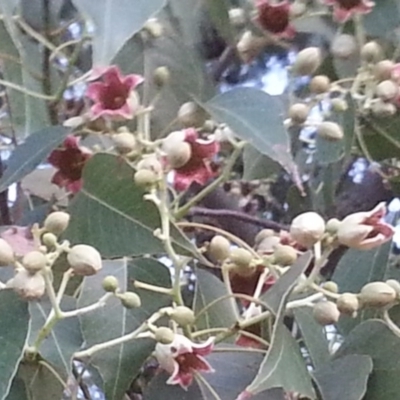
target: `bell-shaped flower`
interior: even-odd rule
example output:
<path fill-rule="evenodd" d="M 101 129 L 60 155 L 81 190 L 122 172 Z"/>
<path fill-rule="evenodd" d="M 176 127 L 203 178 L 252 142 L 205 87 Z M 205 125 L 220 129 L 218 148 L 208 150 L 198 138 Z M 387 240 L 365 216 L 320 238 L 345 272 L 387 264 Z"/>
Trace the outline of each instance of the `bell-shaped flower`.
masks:
<path fill-rule="evenodd" d="M 395 230 L 391 225 L 382 220 L 387 211 L 386 208 L 385 203 L 379 203 L 373 210 L 366 212 L 360 212 L 352 214 L 343 219 L 338 228 L 337 233 L 338 242 L 348 247 L 362 250 L 368 250 L 379 246 L 388 241 L 393 237 Z"/>
<path fill-rule="evenodd" d="M 167 384 L 174 385 L 179 385 L 186 390 L 192 383 L 195 371 L 214 372 L 210 364 L 203 358 L 212 352 L 214 345 L 214 338 L 210 337 L 205 343 L 195 343 L 186 337 L 180 334 L 175 334 L 174 340 L 169 344 L 165 344 L 157 343 L 155 350 L 155 355 L 161 368 L 168 372 L 172 376 L 167 380 Z"/>
<path fill-rule="evenodd" d="M 356 14 L 365 14 L 371 11 L 375 4 L 373 1 L 369 0 L 324 0 L 325 4 L 333 6 L 334 19 L 341 23 L 346 22 Z"/>
<path fill-rule="evenodd" d="M 136 112 L 139 106 L 139 101 L 135 90 L 138 85 L 142 83 L 144 79 L 142 76 L 134 74 L 123 76 L 117 66 L 111 66 L 100 70 L 91 77 L 99 80 L 98 81 L 90 83 L 87 88 L 85 95 L 93 101 L 89 115 L 92 120 L 102 117 L 115 120 L 132 119 Z"/>

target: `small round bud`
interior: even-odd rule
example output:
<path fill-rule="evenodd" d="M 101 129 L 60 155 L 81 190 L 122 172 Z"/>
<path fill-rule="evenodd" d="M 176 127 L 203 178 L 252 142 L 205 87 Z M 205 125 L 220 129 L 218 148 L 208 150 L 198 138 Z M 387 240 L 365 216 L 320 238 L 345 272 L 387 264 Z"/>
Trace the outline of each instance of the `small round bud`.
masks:
<path fill-rule="evenodd" d="M 333 293 L 338 293 L 339 291 L 338 285 L 335 282 L 331 281 L 327 281 L 322 284 L 321 287 L 326 290 Z"/>
<path fill-rule="evenodd" d="M 325 231 L 325 223 L 322 217 L 318 214 L 314 212 L 307 212 L 299 215 L 295 218 L 293 220 L 290 227 L 290 234 L 293 239 L 302 246 L 306 248 L 310 248 L 321 239 Z"/>
<path fill-rule="evenodd" d="M 371 111 L 374 116 L 378 118 L 386 118 L 392 116 L 396 114 L 397 110 L 396 106 L 392 103 L 388 102 L 385 102 L 380 99 L 377 99 L 377 101 L 374 101 L 371 106 Z"/>
<path fill-rule="evenodd" d="M 119 288 L 119 284 L 118 280 L 115 276 L 109 275 L 104 278 L 102 282 L 102 287 L 104 291 L 113 293 Z"/>
<path fill-rule="evenodd" d="M 45 281 L 41 273 L 33 274 L 33 275 L 25 269 L 20 269 L 10 283 L 10 287 L 11 287 L 23 298 L 27 300 L 35 300 L 40 299 L 44 295 L 45 291 Z"/>
<path fill-rule="evenodd" d="M 292 123 L 301 125 L 302 124 L 306 121 L 309 113 L 309 107 L 306 105 L 301 103 L 297 103 L 292 105 L 289 109 L 288 115 L 292 122 Z"/>
<path fill-rule="evenodd" d="M 180 108 L 178 112 L 178 120 L 185 128 L 196 126 L 194 127 L 202 126 L 206 120 L 206 114 L 202 108 L 194 102 L 185 102 Z"/>
<path fill-rule="evenodd" d="M 52 233 L 48 232 L 44 234 L 43 235 L 41 239 L 42 243 L 48 248 L 52 248 L 56 246 L 57 242 L 57 236 Z"/>
<path fill-rule="evenodd" d="M 352 35 L 346 34 L 340 34 L 333 39 L 331 46 L 331 52 L 334 57 L 341 59 L 347 59 L 356 54 L 358 50 L 356 38 Z"/>
<path fill-rule="evenodd" d="M 331 106 L 333 111 L 337 113 L 341 113 L 347 110 L 348 109 L 348 105 L 346 101 L 342 98 L 334 98 L 332 99 L 331 100 Z"/>
<path fill-rule="evenodd" d="M 340 312 L 344 314 L 353 316 L 358 310 L 360 306 L 359 301 L 357 295 L 356 295 L 352 293 L 344 293 L 339 296 L 339 297 L 336 302 L 337 307 Z"/>
<path fill-rule="evenodd" d="M 322 94 L 328 92 L 330 88 L 330 80 L 327 76 L 323 75 L 318 75 L 314 77 L 313 77 L 311 81 L 309 86 L 310 90 L 311 93 L 316 94 Z"/>
<path fill-rule="evenodd" d="M 156 18 L 150 18 L 145 24 L 143 28 L 149 34 L 155 39 L 161 37 L 163 33 L 163 27 L 160 23 Z"/>
<path fill-rule="evenodd" d="M 159 175 L 162 171 L 162 165 L 155 155 L 153 154 L 143 158 L 142 160 L 138 162 L 137 167 L 136 165 L 137 170 L 143 170 L 143 169 L 152 171 L 157 175 Z"/>
<path fill-rule="evenodd" d="M 195 316 L 193 311 L 189 308 L 184 306 L 178 306 L 171 311 L 169 315 L 171 319 L 177 323 L 181 326 L 191 325 L 193 324 L 195 320 Z"/>
<path fill-rule="evenodd" d="M 170 328 L 166 327 L 159 327 L 154 331 L 155 339 L 156 341 L 162 344 L 167 345 L 172 343 L 175 337 L 174 333 Z"/>
<path fill-rule="evenodd" d="M 326 224 L 326 231 L 331 234 L 335 234 L 337 231 L 341 222 L 340 220 L 336 218 L 331 218 L 333 219 L 329 219 Z"/>
<path fill-rule="evenodd" d="M 221 262 L 228 258 L 230 250 L 230 242 L 224 237 L 220 235 L 215 235 L 212 239 L 209 245 L 207 250 L 212 259 L 217 260 L 215 261 Z"/>
<path fill-rule="evenodd" d="M 379 82 L 390 79 L 392 74 L 392 70 L 394 66 L 395 65 L 393 61 L 389 60 L 382 60 L 377 63 L 374 67 L 374 73 L 375 79 Z"/>
<path fill-rule="evenodd" d="M 137 171 L 136 171 L 134 175 L 134 181 L 137 186 L 142 187 L 148 187 L 153 185 L 158 181 L 158 177 L 157 176 L 152 170 L 142 169 Z"/>
<path fill-rule="evenodd" d="M 246 17 L 245 13 L 243 9 L 238 7 L 239 8 L 233 8 L 229 10 L 229 18 L 230 22 L 233 26 L 237 28 L 241 28 L 245 26 L 246 22 Z"/>
<path fill-rule="evenodd" d="M 182 141 L 177 143 L 176 141 L 175 146 L 171 146 L 166 154 L 167 161 L 172 169 L 176 169 L 183 166 L 190 160 L 192 152 L 190 144 L 186 142 Z"/>
<path fill-rule="evenodd" d="M 383 101 L 387 101 L 394 100 L 399 94 L 399 88 L 397 84 L 390 80 L 384 80 L 377 85 L 376 90 L 376 95 Z"/>
<path fill-rule="evenodd" d="M 251 62 L 255 57 L 262 52 L 268 42 L 265 37 L 261 37 L 255 36 L 250 30 L 246 30 L 242 35 L 240 39 L 237 44 L 237 51 L 242 61 L 247 64 Z"/>
<path fill-rule="evenodd" d="M 344 136 L 343 130 L 342 129 L 337 123 L 329 121 L 325 121 L 321 123 L 320 123 L 317 128 L 317 135 L 322 138 L 328 141 L 332 141 L 333 142 L 342 140 Z"/>
<path fill-rule="evenodd" d="M 361 59 L 366 62 L 369 63 L 376 63 L 380 60 L 382 59 L 383 52 L 381 47 L 378 43 L 374 41 L 370 41 L 363 46 L 361 50 Z"/>
<path fill-rule="evenodd" d="M 396 293 L 398 298 L 400 297 L 400 282 L 394 279 L 390 279 L 386 281 L 386 284 L 393 288 L 394 289 Z"/>
<path fill-rule="evenodd" d="M 240 267 L 242 266 L 245 267 L 249 266 L 253 258 L 252 254 L 247 250 L 245 249 L 239 248 L 235 248 L 230 251 L 229 256 L 230 261 L 236 265 Z"/>
<path fill-rule="evenodd" d="M 132 134 L 128 132 L 121 132 L 123 133 L 118 133 L 114 135 L 113 134 L 112 140 L 113 139 L 115 149 L 121 154 L 126 154 L 131 152 L 137 147 L 137 143 L 136 139 L 133 134 Z"/>
<path fill-rule="evenodd" d="M 141 300 L 139 296 L 136 293 L 132 292 L 126 292 L 124 293 L 118 294 L 117 296 L 121 302 L 121 303 L 125 308 L 130 309 L 137 308 L 141 306 Z"/>
<path fill-rule="evenodd" d="M 313 312 L 313 317 L 319 324 L 323 326 L 330 325 L 336 323 L 339 319 L 340 313 L 335 303 L 330 301 L 322 301 L 314 305 Z"/>
<path fill-rule="evenodd" d="M 68 253 L 67 260 L 76 275 L 88 276 L 96 274 L 102 267 L 102 262 L 100 253 L 93 247 L 88 245 L 80 244 L 72 247 Z"/>
<path fill-rule="evenodd" d="M 299 52 L 293 65 L 292 70 L 295 75 L 312 75 L 319 67 L 321 63 L 321 53 L 318 47 L 309 47 Z"/>
<path fill-rule="evenodd" d="M 31 251 L 24 256 L 22 260 L 22 264 L 26 270 L 32 274 L 34 274 L 41 270 L 45 267 L 47 263 L 47 259 L 45 255 L 39 251 Z"/>
<path fill-rule="evenodd" d="M 289 266 L 293 264 L 297 259 L 297 252 L 292 246 L 286 245 L 276 245 L 275 249 L 273 254 L 275 263 L 281 266 Z"/>
<path fill-rule="evenodd" d="M 163 87 L 164 86 L 170 82 L 170 72 L 167 66 L 161 66 L 157 68 L 156 68 L 154 72 L 153 79 L 154 84 L 159 87 Z"/>
<path fill-rule="evenodd" d="M 307 9 L 307 7 L 305 3 L 301 1 L 294 1 L 294 2 L 290 4 L 290 6 L 289 13 L 290 19 L 294 19 L 298 18 L 302 16 L 306 13 Z"/>
<path fill-rule="evenodd" d="M 0 238 L 0 267 L 3 266 L 9 266 L 13 264 L 14 260 L 14 252 L 11 246 L 4 239 Z"/>
<path fill-rule="evenodd" d="M 273 253 L 275 249 L 280 243 L 280 237 L 276 235 L 272 235 L 274 236 L 265 237 L 261 242 L 256 245 L 256 250 L 258 254 L 265 255 L 269 255 Z"/>
<path fill-rule="evenodd" d="M 395 290 L 385 282 L 371 282 L 365 285 L 361 290 L 359 296 L 358 294 L 359 299 L 363 305 L 371 307 L 384 307 L 393 303 L 396 299 L 397 295 Z"/>
<path fill-rule="evenodd" d="M 257 245 L 262 242 L 265 238 L 275 236 L 275 232 L 271 229 L 262 229 L 262 230 L 258 232 L 254 239 L 255 245 Z"/>
<path fill-rule="evenodd" d="M 45 230 L 54 234 L 57 236 L 64 232 L 68 226 L 70 218 L 70 216 L 68 213 L 60 211 L 56 211 L 51 213 L 45 218 L 44 225 Z"/>

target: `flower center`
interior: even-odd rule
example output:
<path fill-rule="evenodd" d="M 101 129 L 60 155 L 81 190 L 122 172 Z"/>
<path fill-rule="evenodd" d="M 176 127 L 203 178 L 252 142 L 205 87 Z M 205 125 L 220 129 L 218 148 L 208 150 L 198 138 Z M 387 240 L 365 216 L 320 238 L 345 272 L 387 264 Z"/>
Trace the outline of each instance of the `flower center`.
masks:
<path fill-rule="evenodd" d="M 277 34 L 281 33 L 285 31 L 289 24 L 289 14 L 288 9 L 285 3 L 280 6 L 272 6 L 268 4 L 264 4 L 259 7 L 259 21 L 262 27 L 272 33 Z"/>
<path fill-rule="evenodd" d="M 343 8 L 347 10 L 350 10 L 360 5 L 362 1 L 363 0 L 337 0 L 337 2 L 341 8 Z"/>
<path fill-rule="evenodd" d="M 129 89 L 122 86 L 120 87 L 115 87 L 110 85 L 104 91 L 101 99 L 104 109 L 113 110 L 117 110 L 123 107 L 127 100 L 129 93 Z"/>

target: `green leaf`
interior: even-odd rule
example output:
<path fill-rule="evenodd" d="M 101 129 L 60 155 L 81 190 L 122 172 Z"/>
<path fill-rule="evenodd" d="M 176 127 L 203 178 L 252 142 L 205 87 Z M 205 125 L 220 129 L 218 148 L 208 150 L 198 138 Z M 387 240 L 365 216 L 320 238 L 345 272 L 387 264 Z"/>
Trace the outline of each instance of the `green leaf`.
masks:
<path fill-rule="evenodd" d="M 26 387 L 24 382 L 21 378 L 17 377 L 14 377 L 8 396 L 7 395 L 6 400 L 29 400 L 27 393 Z"/>
<path fill-rule="evenodd" d="M 165 0 L 154 0 L 150 1 L 144 0 L 136 0 L 133 2 L 130 0 L 99 0 L 95 2 L 91 0 L 73 0 L 75 7 L 85 16 L 90 18 L 93 22 L 95 26 L 95 34 L 93 37 L 93 66 L 107 66 L 122 47 L 124 43 L 142 28 L 148 19 L 152 17 L 163 8 L 165 4 Z"/>
<path fill-rule="evenodd" d="M 312 259 L 312 252 L 307 252 L 302 254 L 286 273 L 284 273 L 274 285 L 259 298 L 269 306 L 270 311 L 274 314 L 278 315 L 282 303 L 285 299 L 290 293 L 293 288 L 296 284 L 298 279 L 301 275 L 308 267 Z"/>
<path fill-rule="evenodd" d="M 237 88 L 228 92 L 218 95 L 203 105 L 206 110 L 210 113 L 212 117 L 219 121 L 228 124 L 233 131 L 241 138 L 247 141 L 263 154 L 278 162 L 293 178 L 297 183 L 299 180 L 297 167 L 290 153 L 290 140 L 287 132 L 283 124 L 283 110 L 281 106 L 279 98 L 271 96 L 260 90 L 252 88 Z"/>
<path fill-rule="evenodd" d="M 83 343 L 83 340 L 79 321 L 77 317 L 72 317 L 58 322 L 52 330 L 50 334 L 42 343 L 40 349 L 40 355 L 55 368 L 62 378 L 66 381 L 71 372 L 72 362 L 72 357 L 75 352 L 79 350 Z M 37 302 L 30 302 L 29 309 L 32 320 L 32 328 L 29 343 L 32 344 L 36 338 L 38 333 L 46 321 L 52 307 L 48 299 Z M 66 296 L 61 303 L 61 308 L 65 311 L 76 310 L 76 300 Z"/>
<path fill-rule="evenodd" d="M 3 176 L 0 180 L 0 191 L 4 191 L 9 186 L 14 183 L 19 181 L 36 168 L 41 163 L 46 160 L 47 156 L 61 143 L 70 132 L 70 130 L 60 126 L 50 127 L 34 133 L 28 137 L 24 143 L 16 147 L 7 163 L 7 168 Z"/>
<path fill-rule="evenodd" d="M 0 319 L 1 321 L 0 328 L 0 399 L 2 400 L 6 398 L 11 386 L 13 378 L 16 372 L 19 363 L 23 356 L 25 345 L 30 328 L 30 320 L 28 310 L 28 303 L 24 301 L 12 290 L 0 290 Z"/>
<path fill-rule="evenodd" d="M 157 293 L 141 291 L 137 290 L 142 302 L 141 308 L 134 310 L 128 310 L 121 305 L 117 298 L 110 299 L 104 307 L 80 318 L 83 334 L 87 347 L 123 336 L 138 328 L 143 321 L 160 308 L 169 304 L 171 298 Z M 143 363 L 150 355 L 154 348 L 154 343 L 146 338 L 118 345 L 97 353 L 91 359 L 91 364 L 99 371 L 104 383 L 104 389 L 107 400 L 121 400 L 133 379 L 138 374 Z M 87 306 L 96 302 L 104 293 L 100 285 L 106 275 L 113 275 L 119 280 L 121 290 L 126 290 L 130 282 L 136 279 L 151 284 L 166 287 L 170 287 L 170 275 L 168 269 L 161 264 L 151 259 L 135 260 L 129 267 L 126 260 L 107 261 L 103 263 L 103 268 L 99 273 L 92 277 L 85 278 L 80 296 L 78 301 L 79 307 Z"/>
<path fill-rule="evenodd" d="M 400 14 L 399 5 L 396 0 L 382 0 L 376 2 L 371 12 L 363 17 L 364 28 L 369 36 L 381 37 L 385 37 L 394 30 L 399 27 L 399 18 Z"/>
<path fill-rule="evenodd" d="M 363 400 L 366 392 L 368 379 L 373 367 L 371 357 L 364 355 L 355 355 L 352 354 L 333 360 L 314 371 L 313 375 L 319 390 L 321 392 L 323 400 Z"/>
<path fill-rule="evenodd" d="M 250 145 L 246 145 L 243 151 L 243 175 L 242 179 L 247 180 L 264 179 L 268 178 L 277 173 L 281 170 L 279 164 L 273 160 L 269 157 L 259 152 L 257 149 Z"/>
<path fill-rule="evenodd" d="M 318 368 L 327 362 L 330 357 L 327 340 L 324 328 L 319 324 L 316 321 L 312 314 L 312 309 L 309 307 L 301 307 L 293 309 L 293 312 L 297 323 L 300 329 L 303 342 L 307 349 L 313 364 L 314 368 Z"/>
<path fill-rule="evenodd" d="M 360 324 L 349 334 L 344 342 L 335 354 L 335 359 L 339 359 L 347 355 L 356 354 L 366 355 L 372 357 L 373 366 L 373 370 L 368 383 L 368 390 L 363 400 L 392 400 L 397 398 L 400 390 L 400 380 L 398 379 L 400 372 L 400 366 L 399 362 L 400 356 L 400 340 L 388 327 L 384 322 L 377 320 L 370 320 Z"/>
<path fill-rule="evenodd" d="M 196 315 L 205 307 L 214 301 L 227 295 L 226 287 L 223 282 L 210 272 L 201 269 L 197 269 L 196 276 L 196 285 L 193 308 Z M 203 329 L 231 327 L 236 321 L 235 315 L 232 309 L 230 298 L 226 298 L 226 299 L 219 301 L 209 308 L 197 318 L 196 323 L 197 330 L 203 330 Z"/>
<path fill-rule="evenodd" d="M 233 45 L 235 42 L 234 38 L 234 34 L 230 20 L 228 12 L 230 5 L 228 0 L 207 0 L 208 9 L 211 19 L 215 25 L 217 30 L 227 43 Z"/>
<path fill-rule="evenodd" d="M 116 156 L 109 154 L 98 154 L 91 158 L 86 165 L 83 174 L 83 188 L 71 203 L 69 210 L 72 219 L 64 236 L 74 243 L 84 243 L 94 246 L 107 258 L 136 255 L 163 253 L 164 251 L 162 244 L 153 234 L 154 230 L 161 226 L 158 212 L 154 204 L 143 199 L 145 191 L 135 186 L 133 179 L 134 170 L 127 163 Z M 197 252 L 195 248 L 178 229 L 172 225 L 172 235 L 175 245 L 179 245 L 178 249 L 193 253 Z"/>

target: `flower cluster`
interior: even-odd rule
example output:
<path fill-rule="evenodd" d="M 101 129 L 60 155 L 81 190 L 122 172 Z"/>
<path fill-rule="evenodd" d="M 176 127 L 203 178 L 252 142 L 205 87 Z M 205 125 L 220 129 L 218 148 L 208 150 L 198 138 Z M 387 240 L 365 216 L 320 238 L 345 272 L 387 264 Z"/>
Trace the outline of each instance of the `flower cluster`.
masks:
<path fill-rule="evenodd" d="M 344 23 L 355 15 L 358 14 L 365 14 L 371 11 L 375 4 L 373 1 L 367 0 L 325 0 L 325 4 L 333 7 L 333 11 L 335 20 L 339 22 Z"/>

